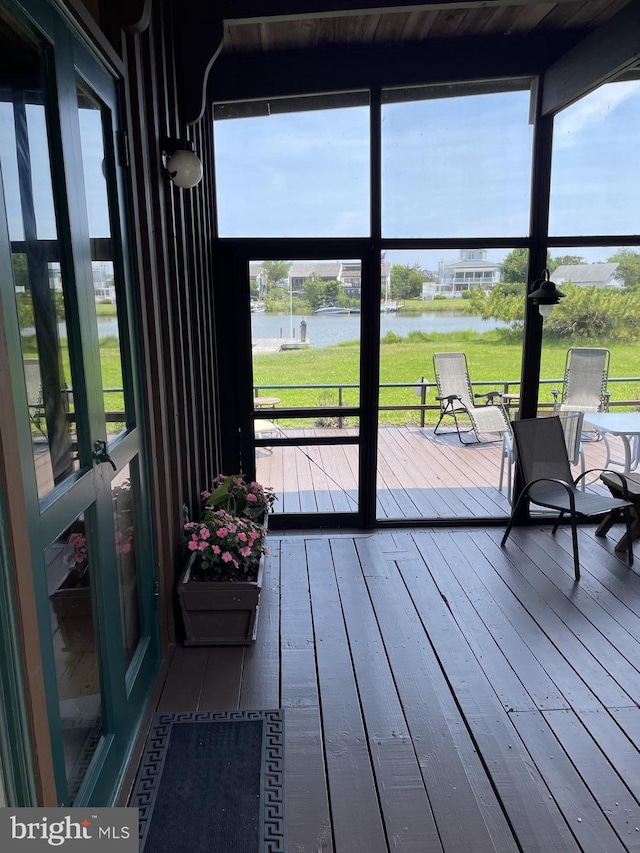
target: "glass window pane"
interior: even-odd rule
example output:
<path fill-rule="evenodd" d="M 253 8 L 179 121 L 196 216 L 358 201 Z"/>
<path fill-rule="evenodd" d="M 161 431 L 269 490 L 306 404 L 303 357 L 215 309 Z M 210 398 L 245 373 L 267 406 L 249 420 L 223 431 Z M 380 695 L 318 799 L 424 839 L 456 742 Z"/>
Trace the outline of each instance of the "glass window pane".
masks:
<path fill-rule="evenodd" d="M 105 159 L 105 132 L 108 125 L 103 116 L 103 107 L 79 84 L 78 101 L 83 170 L 92 252 L 93 293 L 96 306 L 104 403 L 108 433 L 111 438 L 124 429 L 127 423 L 122 362 L 120 327 L 123 321 L 118 303 L 118 290 L 116 286 Z"/>
<path fill-rule="evenodd" d="M 387 238 L 522 236 L 528 234 L 532 139 L 532 129 L 529 123 L 529 90 L 475 94 L 457 97 L 451 91 L 455 87 L 444 87 L 444 92 L 432 87 L 428 99 L 382 104 L 382 212 L 383 234 Z"/>
<path fill-rule="evenodd" d="M 466 363 L 474 394 L 498 393 L 490 400 L 504 411 L 503 425 L 517 411 L 522 353 L 522 337 L 528 257 L 527 250 L 463 249 L 388 251 L 381 263 L 387 266 L 392 309 L 381 316 L 379 418 L 377 476 L 377 517 L 383 519 L 439 518 L 505 516 L 509 510 L 507 477 L 500 478 L 503 447 L 501 434 L 492 432 L 468 433 L 470 421 L 463 413 L 457 416 L 465 445 L 460 441 L 454 418 L 445 418 L 435 431 L 441 412 L 434 362 L 435 353 L 460 353 Z M 442 394 L 467 392 L 463 382 L 453 391 L 443 387 Z M 487 397 L 479 397 L 478 406 L 484 407 Z"/>
<path fill-rule="evenodd" d="M 65 763 L 71 805 L 76 796 L 102 733 L 102 717 L 100 683 L 93 614 L 91 584 L 93 574 L 91 562 L 90 532 L 84 516 L 80 515 L 58 540 L 48 547 L 45 553 L 47 580 L 50 602 L 50 612 Z"/>
<path fill-rule="evenodd" d="M 361 264 L 358 260 L 317 261 L 251 261 L 250 272 L 253 382 L 256 405 L 262 408 L 265 395 L 276 400 L 274 406 L 299 406 L 359 405 Z"/>
<path fill-rule="evenodd" d="M 12 97 L 0 105 L 0 154 L 7 209 L 9 214 L 16 308 L 19 320 L 31 436 L 39 497 L 43 498 L 77 469 L 73 387 L 70 364 L 65 295 L 67 285 L 62 274 L 53 199 L 47 120 L 44 104 L 47 99 L 47 84 L 40 51 L 36 46 L 24 42 L 12 80 L 29 80 L 27 89 L 21 90 L 16 82 L 11 91 Z M 17 61 L 17 51 L 9 50 L 6 56 Z"/>
<path fill-rule="evenodd" d="M 276 114 L 269 104 L 269 114 L 221 119 L 225 112 L 217 108 L 214 124 L 216 183 L 219 233 L 225 237 L 329 237 L 366 236 L 370 231 L 369 198 L 369 110 L 367 106 L 321 109 L 314 106 L 315 98 L 307 98 L 302 112 L 287 112 L 286 101 L 272 106 L 284 110 Z"/>
<path fill-rule="evenodd" d="M 548 412 L 553 409 L 555 395 L 559 405 L 565 402 L 567 388 L 564 383 L 567 355 L 572 348 L 609 350 L 609 360 L 606 396 L 600 404 L 600 385 L 598 379 L 590 390 L 580 388 L 581 404 L 584 409 L 603 406 L 613 411 L 637 411 L 637 402 L 640 397 L 640 354 L 638 324 L 640 313 L 640 247 L 590 246 L 549 249 L 551 277 L 565 296 L 544 321 L 539 404 L 540 410 Z M 583 442 L 588 469 L 606 463 L 606 442 Z M 621 458 L 621 443 L 617 438 L 608 437 L 614 457 Z"/>
<path fill-rule="evenodd" d="M 57 233 L 51 179 L 51 167 L 48 147 L 46 143 L 47 135 L 46 120 L 44 106 L 35 104 L 26 104 L 26 114 L 29 137 L 33 142 L 33 147 L 31 155 L 31 170 L 33 187 L 38 187 L 33 199 L 35 211 L 37 234 L 38 240 L 57 239 Z"/>
<path fill-rule="evenodd" d="M 120 595 L 123 643 L 126 665 L 130 663 L 139 641 L 140 635 L 135 526 L 135 503 L 136 491 L 132 482 L 130 465 L 126 465 L 113 480 L 111 486 L 119 585 Z"/>
<path fill-rule="evenodd" d="M 357 445 L 327 445 L 256 448 L 256 481 L 274 488 L 276 495 L 274 513 L 358 512 L 358 470 L 359 450 Z M 288 436 L 301 435 L 319 437 L 357 434 L 357 428 L 349 427 L 339 430 L 334 426 L 318 425 L 310 425 L 305 428 L 299 422 L 297 429 L 283 427 Z"/>
<path fill-rule="evenodd" d="M 0 162 L 2 166 L 2 175 L 5 197 L 5 204 L 8 221 L 9 235 L 11 241 L 19 241 L 24 240 L 24 229 L 18 177 L 17 147 L 15 129 L 14 110 L 11 102 L 3 101 L 0 104 Z"/>
<path fill-rule="evenodd" d="M 640 194 L 640 80 L 628 80 L 604 85 L 557 115 L 554 121 L 549 233 L 553 235 L 597 235 L 634 234 L 639 232 Z"/>

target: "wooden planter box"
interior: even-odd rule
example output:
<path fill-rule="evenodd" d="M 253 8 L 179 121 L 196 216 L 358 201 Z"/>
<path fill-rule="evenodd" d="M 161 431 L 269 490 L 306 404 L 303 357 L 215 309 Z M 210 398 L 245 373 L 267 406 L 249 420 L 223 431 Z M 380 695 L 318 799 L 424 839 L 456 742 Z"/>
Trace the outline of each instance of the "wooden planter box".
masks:
<path fill-rule="evenodd" d="M 91 591 L 89 587 L 65 587 L 66 581 L 52 594 L 50 598 L 64 644 L 63 651 L 72 652 L 80 652 L 89 650 L 94 647 L 94 640 Z"/>
<path fill-rule="evenodd" d="M 184 641 L 185 646 L 206 645 L 249 645 L 255 642 L 259 602 L 264 564 L 264 557 L 260 561 L 257 581 L 190 581 L 192 565 L 198 556 L 194 553 L 190 557 L 178 584 L 178 591 L 186 637 Z"/>

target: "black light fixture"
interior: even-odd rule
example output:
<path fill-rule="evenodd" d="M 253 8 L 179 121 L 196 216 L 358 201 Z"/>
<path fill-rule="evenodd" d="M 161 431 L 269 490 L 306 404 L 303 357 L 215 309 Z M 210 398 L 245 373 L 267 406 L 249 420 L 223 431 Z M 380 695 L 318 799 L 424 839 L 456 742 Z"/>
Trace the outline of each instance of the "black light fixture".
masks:
<path fill-rule="evenodd" d="M 165 138 L 162 144 L 163 153 L 167 158 L 165 164 L 166 172 L 173 183 L 182 188 L 193 188 L 201 181 L 203 173 L 202 164 L 196 152 L 194 143 L 188 140 L 181 139 Z"/>
<path fill-rule="evenodd" d="M 542 278 L 537 280 L 531 285 L 532 289 L 527 298 L 532 301 L 533 304 L 538 306 L 539 313 L 543 318 L 550 315 L 553 309 L 553 306 L 559 303 L 560 299 L 565 297 L 565 294 L 558 290 L 554 282 L 550 280 L 550 275 L 549 270 L 545 268 Z"/>

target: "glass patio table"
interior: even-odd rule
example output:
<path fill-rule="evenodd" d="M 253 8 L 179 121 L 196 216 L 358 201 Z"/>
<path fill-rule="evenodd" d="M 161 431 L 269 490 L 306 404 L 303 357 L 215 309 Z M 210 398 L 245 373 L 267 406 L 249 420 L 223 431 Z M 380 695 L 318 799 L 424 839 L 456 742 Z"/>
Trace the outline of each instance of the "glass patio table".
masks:
<path fill-rule="evenodd" d="M 640 412 L 604 412 L 600 413 L 585 413 L 583 425 L 592 427 L 602 436 L 607 452 L 605 467 L 612 465 L 622 466 L 622 473 L 628 473 L 637 469 L 640 459 Z M 613 457 L 609 436 L 616 436 L 621 439 L 624 451 L 624 459 Z"/>

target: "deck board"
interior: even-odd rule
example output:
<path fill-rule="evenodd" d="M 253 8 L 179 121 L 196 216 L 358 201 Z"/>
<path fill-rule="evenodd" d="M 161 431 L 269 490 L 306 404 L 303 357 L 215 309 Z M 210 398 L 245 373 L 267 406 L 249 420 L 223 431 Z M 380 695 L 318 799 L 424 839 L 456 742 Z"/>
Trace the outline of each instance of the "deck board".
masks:
<path fill-rule="evenodd" d="M 423 853 L 535 853 L 640 851 L 640 655 L 640 575 L 614 548 L 616 530 L 603 540 L 594 536 L 595 526 L 580 528 L 582 581 L 574 583 L 570 534 L 542 525 L 516 529 L 503 549 L 498 528 L 389 529 L 356 535 L 345 532 L 271 535 L 256 646 L 241 649 L 177 649 L 159 702 L 163 710 L 194 710 L 207 707 L 271 708 L 276 704 L 285 709 L 287 825 L 289 853 Z"/>
<path fill-rule="evenodd" d="M 434 436 L 432 427 L 421 428 L 416 425 L 379 427 L 378 433 L 377 486 L 377 518 L 386 520 L 508 517 L 510 505 L 506 497 L 506 480 L 502 492 L 498 488 L 502 441 L 486 441 L 461 444 L 454 431 Z M 278 496 L 275 512 L 355 512 L 357 508 L 358 452 L 357 445 L 329 445 L 256 448 L 256 478 L 274 488 Z M 343 438 L 355 434 L 354 429 L 318 428 L 298 431 L 284 429 L 282 433 L 293 436 Z M 584 443 L 587 468 L 601 467 L 606 459 L 603 441 L 590 441 Z M 604 490 L 597 482 L 592 488 Z"/>

